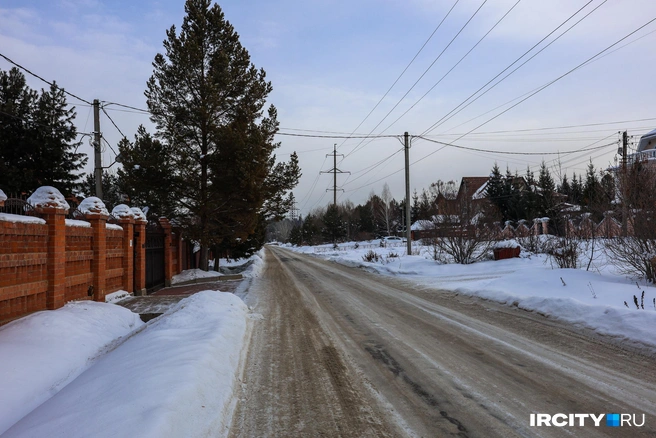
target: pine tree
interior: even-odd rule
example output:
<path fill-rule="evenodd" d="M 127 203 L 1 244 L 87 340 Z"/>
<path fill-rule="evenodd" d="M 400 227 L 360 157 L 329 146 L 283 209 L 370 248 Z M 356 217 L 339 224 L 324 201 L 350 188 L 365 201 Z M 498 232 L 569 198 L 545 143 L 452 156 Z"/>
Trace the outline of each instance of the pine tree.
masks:
<path fill-rule="evenodd" d="M 64 91 L 53 83 L 48 91 L 42 89 L 40 93 L 29 88 L 26 83 L 24 75 L 15 67 L 8 72 L 0 71 L 0 188 L 9 193 L 29 193 L 41 186 L 48 185 L 56 187 L 65 195 L 70 195 L 77 191 L 81 185 L 82 169 L 87 159 L 84 154 L 76 152 L 80 142 L 76 141 L 77 133 L 73 122 L 75 115 L 75 108 L 68 108 Z"/>
<path fill-rule="evenodd" d="M 539 207 L 537 211 L 537 214 L 542 217 L 553 217 L 554 213 L 553 209 L 555 206 L 555 199 L 554 195 L 555 189 L 555 183 L 544 161 L 542 161 L 539 172 L 538 181 L 538 187 L 540 188 Z"/>
<path fill-rule="evenodd" d="M 558 192 L 566 196 L 567 200 L 571 202 L 571 188 L 566 174 L 564 174 L 562 180 L 562 181 L 558 188 Z"/>
<path fill-rule="evenodd" d="M 331 204 L 327 209 L 322 219 L 324 223 L 323 235 L 326 240 L 330 242 L 335 243 L 346 236 L 346 230 L 344 222 L 340 214 L 338 209 L 335 205 Z"/>
<path fill-rule="evenodd" d="M 585 184 L 583 187 L 583 203 L 588 206 L 596 203 L 598 198 L 601 191 L 600 183 L 595 169 L 591 160 L 587 168 Z"/>
<path fill-rule="evenodd" d="M 577 178 L 575 171 L 572 176 L 571 190 L 570 197 L 570 202 L 576 205 L 580 205 L 582 202 L 582 184 L 580 174 Z"/>
<path fill-rule="evenodd" d="M 494 165 L 487 184 L 486 191 L 486 196 L 498 210 L 501 215 L 502 220 L 504 221 L 508 220 L 508 199 L 506 196 L 506 188 L 504 179 L 496 162 Z"/>
<path fill-rule="evenodd" d="M 133 143 L 126 139 L 121 140 L 118 145 L 122 168 L 117 171 L 119 188 L 129 199 L 131 204 L 140 207 L 147 207 L 149 216 L 176 218 L 174 193 L 179 192 L 179 188 L 184 186 L 184 182 L 179 180 L 173 167 L 168 146 L 148 133 L 143 126 L 139 126 Z"/>
<path fill-rule="evenodd" d="M 256 69 L 233 27 L 225 18 L 221 8 L 210 0 L 186 0 L 185 15 L 179 34 L 174 25 L 169 29 L 164 44 L 165 53 L 155 55 L 153 76 L 147 82 L 147 103 L 160 138 L 167 143 L 176 179 L 182 183 L 171 187 L 180 221 L 185 227 L 188 235 L 201 243 L 201 268 L 207 269 L 207 252 L 209 245 L 219 244 L 225 240 L 246 240 L 254 233 L 262 219 L 281 215 L 290 206 L 285 194 L 297 184 L 301 174 L 295 154 L 288 163 L 276 163 L 273 153 L 280 144 L 273 141 L 278 128 L 277 110 L 271 105 L 264 115 L 265 100 L 273 89 L 263 70 Z"/>

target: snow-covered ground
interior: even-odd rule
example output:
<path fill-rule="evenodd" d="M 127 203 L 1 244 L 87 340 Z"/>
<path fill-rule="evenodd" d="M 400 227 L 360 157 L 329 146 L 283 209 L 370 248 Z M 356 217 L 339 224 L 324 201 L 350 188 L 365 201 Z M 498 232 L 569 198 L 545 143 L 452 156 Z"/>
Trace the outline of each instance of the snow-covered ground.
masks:
<path fill-rule="evenodd" d="M 543 314 L 549 317 L 591 329 L 610 338 L 615 343 L 628 345 L 651 352 L 656 352 L 656 309 L 653 301 L 656 297 L 656 287 L 619 275 L 598 247 L 590 270 L 580 269 L 557 269 L 544 254 L 528 254 L 524 251 L 520 258 L 495 261 L 486 261 L 468 265 L 439 264 L 431 258 L 431 249 L 413 242 L 413 253 L 421 255 L 405 256 L 405 244 L 384 248 L 377 242 L 360 242 L 357 249 L 354 242 L 343 244 L 336 251 L 330 244 L 313 247 L 289 247 L 296 251 L 315 255 L 347 266 L 358 267 L 385 275 L 401 275 L 439 294 L 440 289 L 479 297 Z M 379 262 L 368 262 L 363 260 L 363 255 L 372 250 L 382 258 Z M 642 292 L 645 291 L 644 309 L 637 310 L 634 302 L 634 294 L 640 305 Z"/>
<path fill-rule="evenodd" d="M 146 437 L 223 436 L 227 433 L 235 405 L 234 390 L 238 380 L 250 324 L 247 306 L 236 295 L 206 290 L 185 298 L 162 317 L 145 324 L 132 312 L 114 304 L 90 302 L 73 302 L 58 310 L 35 313 L 0 328 L 0 433 L 3 437 L 108 437 L 123 436 Z"/>
<path fill-rule="evenodd" d="M 264 263 L 263 261 L 264 253 L 262 248 L 261 250 L 254 254 L 249 259 L 219 259 L 219 266 L 231 268 L 235 268 L 247 265 L 246 269 L 240 272 L 244 277 L 257 277 L 261 273 Z M 211 262 L 209 271 L 205 271 L 198 269 L 185 270 L 179 274 L 173 276 L 171 284 L 173 285 L 195 280 L 200 279 L 209 279 L 224 276 L 225 274 L 210 270 L 214 266 Z"/>

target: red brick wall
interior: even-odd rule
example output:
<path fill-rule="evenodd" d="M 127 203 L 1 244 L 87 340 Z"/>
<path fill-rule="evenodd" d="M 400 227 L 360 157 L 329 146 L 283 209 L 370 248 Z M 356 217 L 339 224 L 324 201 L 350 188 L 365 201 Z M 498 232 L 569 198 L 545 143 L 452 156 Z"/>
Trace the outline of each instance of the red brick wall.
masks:
<path fill-rule="evenodd" d="M 65 301 L 89 299 L 89 289 L 93 283 L 93 276 L 91 272 L 91 263 L 93 258 L 92 235 L 92 230 L 89 228 L 66 226 L 66 282 Z"/>
<path fill-rule="evenodd" d="M 47 225 L 37 224 L 16 223 L 0 221 L 0 325 L 23 315 L 46 308 L 46 294 L 48 287 L 46 263 L 47 263 L 47 252 L 48 232 Z"/>
<path fill-rule="evenodd" d="M 106 280 L 105 293 L 107 294 L 115 292 L 119 290 L 124 289 L 123 282 L 123 231 L 121 230 L 111 228 L 107 228 L 106 233 L 106 257 L 105 274 Z"/>

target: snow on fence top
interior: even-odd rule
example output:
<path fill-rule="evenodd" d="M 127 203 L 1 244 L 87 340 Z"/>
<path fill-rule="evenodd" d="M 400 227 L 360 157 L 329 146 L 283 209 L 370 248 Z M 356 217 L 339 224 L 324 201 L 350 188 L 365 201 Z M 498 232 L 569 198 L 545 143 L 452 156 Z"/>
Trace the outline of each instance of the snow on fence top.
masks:
<path fill-rule="evenodd" d="M 16 223 L 44 224 L 47 222 L 43 219 L 37 217 L 29 216 L 16 215 L 14 214 L 0 213 L 0 221 Z"/>
<path fill-rule="evenodd" d="M 8 199 L 5 193 L 0 188 L 0 202 L 6 201 Z"/>
<path fill-rule="evenodd" d="M 123 204 L 118 204 L 120 205 L 115 206 L 112 211 L 112 215 L 119 219 L 134 219 L 135 215 L 133 211 L 127 205 Z"/>
<path fill-rule="evenodd" d="M 134 215 L 134 219 L 138 221 L 141 220 L 141 221 L 145 221 L 147 220 L 146 216 L 142 210 L 138 207 L 132 207 L 131 210 L 132 211 Z"/>
<path fill-rule="evenodd" d="M 63 209 L 67 212 L 70 208 L 64 197 L 58 189 L 50 186 L 41 186 L 26 200 L 29 204 L 36 208 L 46 208 L 51 207 Z"/>
<path fill-rule="evenodd" d="M 96 197 L 87 197 L 79 204 L 78 209 L 81 213 L 86 214 L 92 213 L 105 215 L 109 217 L 109 213 L 103 201 Z"/>

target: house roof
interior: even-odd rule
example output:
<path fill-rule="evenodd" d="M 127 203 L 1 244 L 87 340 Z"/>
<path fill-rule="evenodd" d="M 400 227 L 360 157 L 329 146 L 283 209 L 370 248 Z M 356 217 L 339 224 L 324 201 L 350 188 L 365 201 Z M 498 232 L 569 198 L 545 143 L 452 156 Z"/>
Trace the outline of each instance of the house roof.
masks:
<path fill-rule="evenodd" d="M 462 177 L 457 199 L 462 199 L 463 196 L 471 197 L 478 192 L 479 189 L 489 181 L 489 177 Z M 480 197 L 475 198 L 479 199 Z"/>

